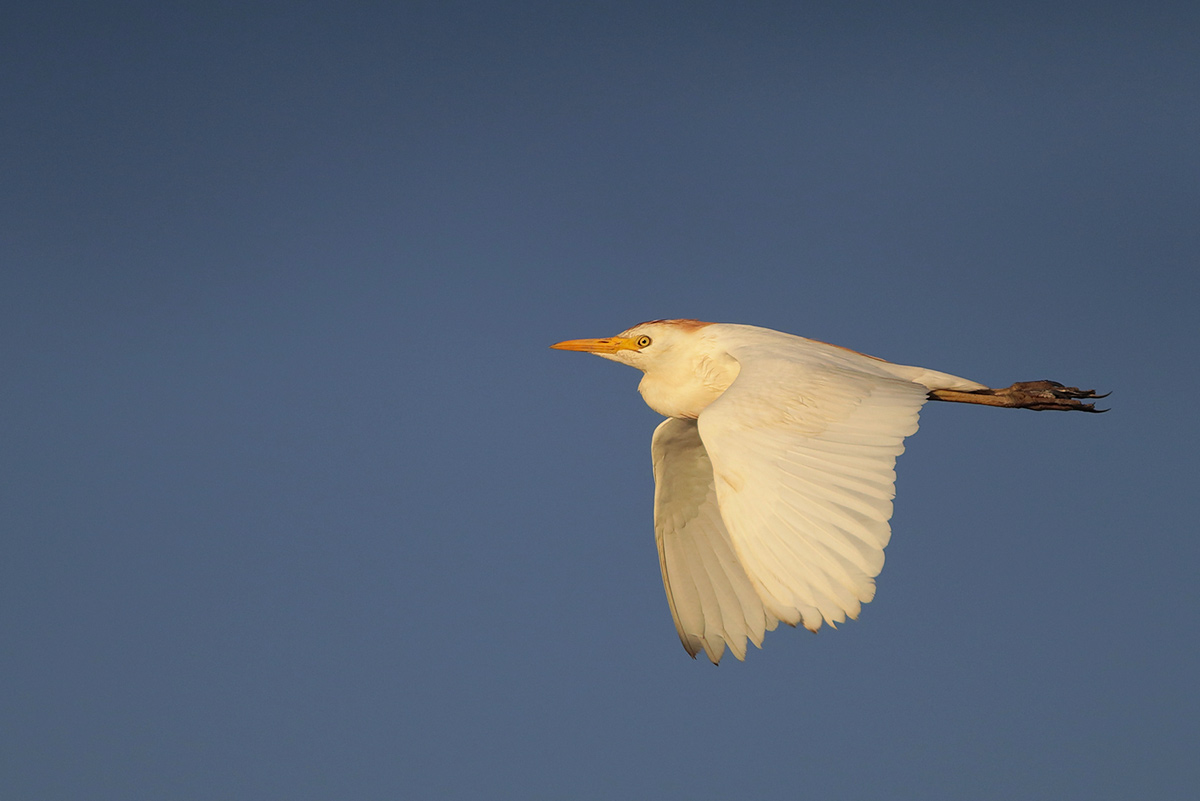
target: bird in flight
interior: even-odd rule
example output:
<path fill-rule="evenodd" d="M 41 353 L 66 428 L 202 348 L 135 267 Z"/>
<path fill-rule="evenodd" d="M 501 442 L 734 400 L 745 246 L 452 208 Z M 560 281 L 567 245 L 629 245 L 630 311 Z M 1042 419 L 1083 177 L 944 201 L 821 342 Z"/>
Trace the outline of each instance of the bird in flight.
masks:
<path fill-rule="evenodd" d="M 1000 390 L 934 370 L 896 364 L 827 343 L 758 327 L 683 319 L 645 322 L 612 337 L 561 341 L 551 348 L 590 353 L 643 370 L 639 390 L 648 406 L 667 418 L 654 431 L 651 448 L 655 482 L 654 523 L 664 587 L 679 637 L 693 659 L 702 651 L 716 665 L 727 647 L 740 661 L 745 659 L 747 640 L 760 648 L 764 635 L 781 621 L 816 631 L 824 622 L 834 625 L 856 616 L 873 597 L 890 535 L 896 459 L 904 450 L 903 439 L 917 431 L 920 407 L 929 400 L 1044 410 L 1098 412 L 1087 400 L 1105 396 L 1050 381 L 1021 382 Z"/>

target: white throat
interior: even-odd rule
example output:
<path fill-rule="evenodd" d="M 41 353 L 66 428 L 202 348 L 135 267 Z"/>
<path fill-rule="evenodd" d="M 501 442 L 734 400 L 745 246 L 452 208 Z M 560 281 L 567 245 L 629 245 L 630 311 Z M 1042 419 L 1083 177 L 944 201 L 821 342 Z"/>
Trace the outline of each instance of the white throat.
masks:
<path fill-rule="evenodd" d="M 714 355 L 700 354 L 694 358 L 668 359 L 657 362 L 646 371 L 639 385 L 639 391 L 647 405 L 665 417 L 695 418 L 711 403 L 724 392 L 737 376 L 740 366 L 736 360 L 724 353 Z"/>

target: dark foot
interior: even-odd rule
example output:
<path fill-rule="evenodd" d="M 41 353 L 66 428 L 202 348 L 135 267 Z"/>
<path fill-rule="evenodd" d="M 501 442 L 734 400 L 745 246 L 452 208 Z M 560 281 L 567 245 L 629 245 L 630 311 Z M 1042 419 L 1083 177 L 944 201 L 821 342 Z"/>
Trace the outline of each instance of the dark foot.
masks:
<path fill-rule="evenodd" d="M 1094 390 L 1082 390 L 1052 381 L 1017 382 L 1007 388 L 980 390 L 967 392 L 951 390 L 932 390 L 929 394 L 931 399 L 936 400 L 1039 410 L 1080 411 L 1100 413 L 1108 410 L 1096 410 L 1093 403 L 1085 403 L 1080 399 L 1096 399 L 1106 397 L 1108 393 L 1099 396 Z"/>

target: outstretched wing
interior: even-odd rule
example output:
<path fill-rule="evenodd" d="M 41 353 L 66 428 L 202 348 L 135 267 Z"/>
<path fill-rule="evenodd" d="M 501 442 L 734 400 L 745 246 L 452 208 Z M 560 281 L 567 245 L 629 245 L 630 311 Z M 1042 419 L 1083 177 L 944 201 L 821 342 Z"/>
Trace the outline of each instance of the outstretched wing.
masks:
<path fill-rule="evenodd" d="M 736 380 L 698 416 L 698 432 L 713 467 L 717 500 L 733 549 L 769 615 L 816 631 L 824 621 L 833 624 L 855 617 L 875 593 L 874 578 L 881 571 L 890 534 L 896 458 L 903 450 L 903 439 L 917 430 L 919 409 L 927 398 L 927 387 L 887 373 L 896 367 L 808 340 L 791 339 L 799 343 L 735 344 L 728 351 L 742 365 Z"/>
<path fill-rule="evenodd" d="M 657 427 L 651 444 L 655 483 L 655 530 L 665 590 L 680 640 L 694 658 L 702 649 L 714 664 L 720 660 L 726 645 L 739 660 L 745 658 L 747 638 L 760 647 L 765 630 L 773 630 L 778 621 L 763 609 L 763 604 L 736 557 L 718 507 L 712 467 L 693 420 L 669 418 Z"/>

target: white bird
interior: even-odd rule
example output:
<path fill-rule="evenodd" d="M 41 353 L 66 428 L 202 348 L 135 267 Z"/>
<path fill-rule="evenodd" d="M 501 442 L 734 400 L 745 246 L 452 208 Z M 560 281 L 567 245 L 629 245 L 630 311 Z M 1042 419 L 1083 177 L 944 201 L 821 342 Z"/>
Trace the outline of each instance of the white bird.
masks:
<path fill-rule="evenodd" d="M 855 617 L 873 597 L 890 535 L 896 459 L 904 450 L 903 439 L 917 431 L 919 409 L 929 399 L 1046 410 L 1098 411 L 1078 399 L 1104 396 L 1048 381 L 1024 382 L 996 391 L 974 381 L 923 368 L 896 364 L 837 346 L 754 326 L 710 323 L 686 319 L 645 322 L 610 338 L 561 341 L 552 348 L 587 352 L 643 370 L 639 390 L 648 406 L 668 418 L 655 429 L 652 442 L 655 532 L 666 594 L 682 645 L 693 658 L 702 650 L 715 665 L 727 648 L 742 661 L 748 640 L 760 648 L 764 635 L 781 621 L 816 631 L 825 622 L 833 625 Z"/>

